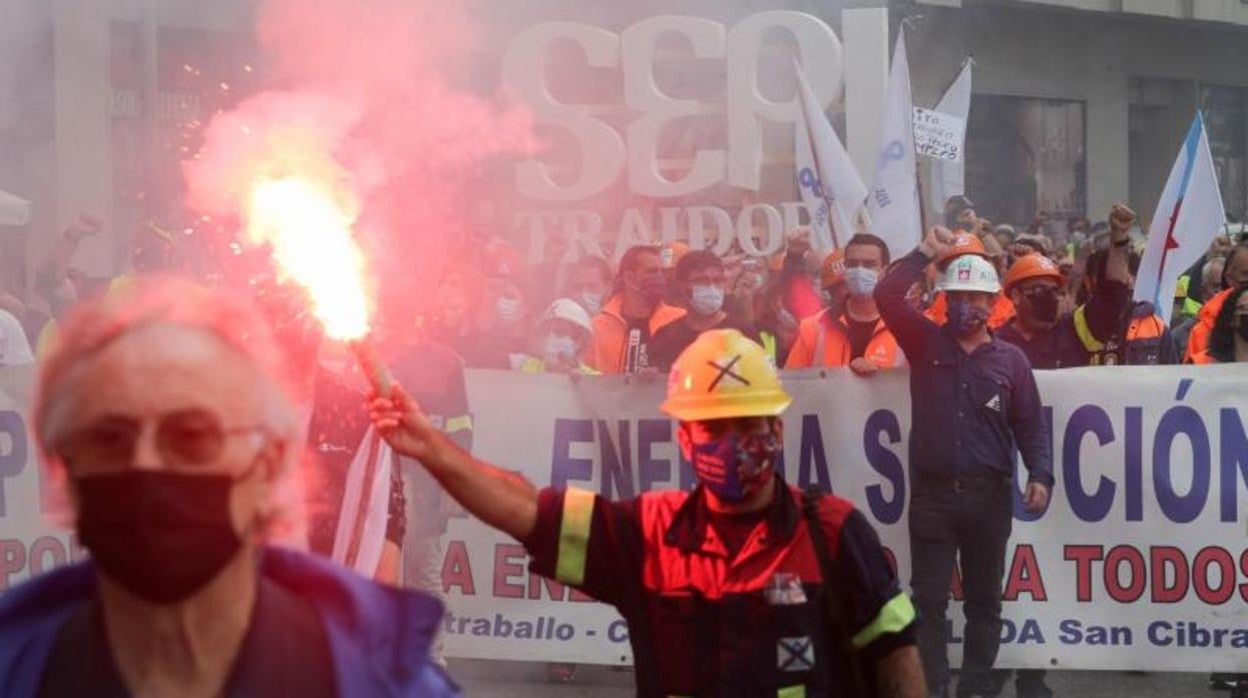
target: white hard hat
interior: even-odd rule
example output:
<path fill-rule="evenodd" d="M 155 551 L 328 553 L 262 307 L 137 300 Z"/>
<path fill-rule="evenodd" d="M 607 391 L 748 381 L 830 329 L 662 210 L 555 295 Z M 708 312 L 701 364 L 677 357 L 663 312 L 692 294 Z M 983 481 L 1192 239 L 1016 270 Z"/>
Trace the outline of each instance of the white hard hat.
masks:
<path fill-rule="evenodd" d="M 0 309 L 0 367 L 10 366 L 14 367 L 31 365 L 35 363 L 33 354 L 22 327 L 18 319 L 5 310 Z"/>
<path fill-rule="evenodd" d="M 967 254 L 955 258 L 943 272 L 937 286 L 939 291 L 958 291 L 992 293 L 999 293 L 1001 287 L 997 271 L 991 262 L 979 255 Z"/>
<path fill-rule="evenodd" d="M 562 298 L 554 301 L 548 308 L 543 317 L 543 321 L 562 320 L 573 324 L 592 334 L 593 329 L 589 315 L 579 303 L 567 298 Z"/>

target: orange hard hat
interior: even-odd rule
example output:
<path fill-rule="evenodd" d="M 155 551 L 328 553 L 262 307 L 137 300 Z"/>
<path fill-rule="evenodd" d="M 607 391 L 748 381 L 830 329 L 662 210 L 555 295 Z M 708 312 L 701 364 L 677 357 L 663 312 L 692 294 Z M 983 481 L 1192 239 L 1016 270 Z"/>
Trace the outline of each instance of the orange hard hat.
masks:
<path fill-rule="evenodd" d="M 821 266 L 820 275 L 822 288 L 828 288 L 837 285 L 843 281 L 845 274 L 844 253 L 840 250 L 832 250 L 825 258 Z"/>
<path fill-rule="evenodd" d="M 951 244 L 942 251 L 932 260 L 938 269 L 942 269 L 954 258 L 968 254 L 973 254 L 990 259 L 983 242 L 976 235 L 968 233 L 956 233 Z"/>
<path fill-rule="evenodd" d="M 1019 257 L 1009 269 L 1004 282 L 1004 289 L 1007 294 L 1017 284 L 1025 280 L 1035 278 L 1051 278 L 1059 284 L 1064 284 L 1065 280 L 1057 264 L 1048 257 L 1038 253 L 1033 253 Z"/>

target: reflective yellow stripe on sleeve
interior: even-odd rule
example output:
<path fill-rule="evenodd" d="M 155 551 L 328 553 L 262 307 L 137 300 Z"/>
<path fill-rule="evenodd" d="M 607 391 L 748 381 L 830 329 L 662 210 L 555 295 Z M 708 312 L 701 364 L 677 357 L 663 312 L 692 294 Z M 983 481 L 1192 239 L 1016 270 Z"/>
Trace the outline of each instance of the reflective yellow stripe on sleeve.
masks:
<path fill-rule="evenodd" d="M 451 418 L 446 421 L 445 426 L 445 433 L 454 433 L 460 431 L 473 429 L 473 422 L 470 415 L 463 415 Z"/>
<path fill-rule="evenodd" d="M 909 597 L 903 592 L 898 594 L 886 604 L 882 608 L 871 623 L 853 636 L 851 641 L 852 647 L 856 650 L 862 649 L 881 636 L 888 633 L 897 633 L 905 629 L 916 617 L 916 612 Z"/>
<path fill-rule="evenodd" d="M 1104 349 L 1104 344 L 1096 339 L 1093 335 L 1087 322 L 1086 315 L 1086 305 L 1081 305 L 1074 311 L 1073 318 L 1073 322 L 1077 335 L 1085 349 L 1091 352 L 1098 352 Z"/>
<path fill-rule="evenodd" d="M 581 585 L 584 580 L 588 542 L 590 534 L 595 495 L 589 491 L 573 488 L 564 491 L 562 518 L 560 529 L 555 575 L 558 581 L 573 585 Z"/>
<path fill-rule="evenodd" d="M 804 685 L 795 685 L 797 686 L 792 686 L 780 688 L 777 692 L 777 698 L 805 698 L 806 694 L 805 687 Z"/>

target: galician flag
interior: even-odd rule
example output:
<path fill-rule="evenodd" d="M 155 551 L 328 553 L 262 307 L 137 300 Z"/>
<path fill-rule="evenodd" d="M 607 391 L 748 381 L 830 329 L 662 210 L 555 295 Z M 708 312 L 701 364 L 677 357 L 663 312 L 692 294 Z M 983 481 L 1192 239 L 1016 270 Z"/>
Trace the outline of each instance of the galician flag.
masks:
<path fill-rule="evenodd" d="M 794 60 L 794 65 L 799 84 L 799 92 L 804 118 L 796 124 L 796 176 L 802 198 L 811 211 L 812 220 L 817 224 L 822 220 L 830 239 L 812 241 L 817 249 L 826 243 L 829 250 L 842 247 L 853 233 L 851 222 L 856 218 L 867 196 L 867 190 L 843 145 L 825 115 L 798 62 Z M 817 236 L 821 234 L 820 229 L 812 224 L 812 230 Z"/>
<path fill-rule="evenodd" d="M 874 182 L 867 203 L 874 233 L 885 241 L 893 259 L 898 259 L 915 246 L 922 238 L 920 207 L 914 141 L 913 110 L 904 25 L 896 41 L 886 99 L 883 128 Z"/>
<path fill-rule="evenodd" d="M 1226 217 L 1202 115 L 1197 112 L 1164 188 L 1150 227 L 1148 239 L 1135 284 L 1135 300 L 1152 302 L 1156 312 L 1169 323 L 1173 305 L 1173 298 L 1178 277 L 1201 258 L 1226 221 Z"/>

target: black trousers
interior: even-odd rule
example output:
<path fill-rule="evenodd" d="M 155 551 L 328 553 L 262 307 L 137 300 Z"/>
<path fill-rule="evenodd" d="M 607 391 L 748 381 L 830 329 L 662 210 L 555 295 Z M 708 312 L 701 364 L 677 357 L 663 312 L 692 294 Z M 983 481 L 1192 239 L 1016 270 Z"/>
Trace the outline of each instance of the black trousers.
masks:
<path fill-rule="evenodd" d="M 1001 614 L 1005 553 L 1012 526 L 1012 480 L 994 475 L 948 479 L 915 477 L 910 502 L 909 525 L 912 566 L 912 592 L 922 620 L 918 633 L 919 647 L 930 693 L 939 694 L 949 686 L 946 615 L 950 594 L 950 581 L 955 564 L 960 564 L 966 622 L 963 637 L 963 664 L 957 695 L 994 694 L 997 689 L 991 673 L 998 652 L 1002 629 Z"/>

